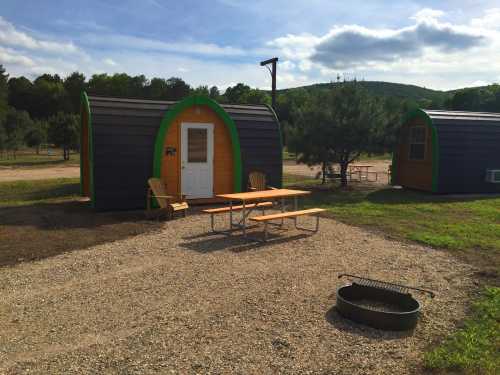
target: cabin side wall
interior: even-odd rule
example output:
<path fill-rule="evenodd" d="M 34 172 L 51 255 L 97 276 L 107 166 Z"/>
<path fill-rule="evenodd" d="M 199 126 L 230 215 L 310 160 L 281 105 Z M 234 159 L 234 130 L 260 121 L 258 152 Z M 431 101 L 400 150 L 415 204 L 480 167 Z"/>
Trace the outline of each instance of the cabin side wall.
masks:
<path fill-rule="evenodd" d="M 500 184 L 489 183 L 485 181 L 486 169 L 500 169 L 500 124 L 495 125 L 487 122 L 462 121 L 458 124 L 452 121 L 446 122 L 442 121 L 437 127 L 440 147 L 439 188 L 439 193 L 500 193 Z"/>
<path fill-rule="evenodd" d="M 186 109 L 177 116 L 175 118 L 168 130 L 166 135 L 163 149 L 172 148 L 176 150 L 175 154 L 169 155 L 164 152 L 162 158 L 161 178 L 165 181 L 168 194 L 176 195 L 181 193 L 181 125 L 183 122 L 196 123 L 210 123 L 214 124 L 214 155 L 213 178 L 214 184 L 213 188 L 214 194 L 221 194 L 234 192 L 233 179 L 233 156 L 230 136 L 227 127 L 219 116 L 210 108 L 204 105 L 196 105 Z"/>
<path fill-rule="evenodd" d="M 151 170 L 153 163 L 153 154 L 155 138 L 164 113 L 167 109 L 165 104 L 143 103 L 133 103 L 117 101 L 95 101 L 91 101 L 91 112 L 93 132 L 94 166 L 94 207 L 99 210 L 144 209 L 146 202 L 147 181 L 151 176 Z"/>
<path fill-rule="evenodd" d="M 407 122 L 401 129 L 400 141 L 398 145 L 397 152 L 396 172 L 397 178 L 396 183 L 404 187 L 427 191 L 432 191 L 432 169 L 433 157 L 432 136 L 432 131 L 423 118 L 415 117 Z M 411 160 L 409 156 L 410 154 L 410 132 L 412 127 L 417 127 L 422 126 L 426 130 L 425 141 L 425 156 L 423 160 Z"/>

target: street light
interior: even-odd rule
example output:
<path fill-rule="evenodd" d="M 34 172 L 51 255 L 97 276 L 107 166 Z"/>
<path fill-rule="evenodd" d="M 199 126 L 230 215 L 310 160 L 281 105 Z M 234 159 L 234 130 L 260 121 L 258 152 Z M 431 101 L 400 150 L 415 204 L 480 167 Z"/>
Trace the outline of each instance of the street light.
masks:
<path fill-rule="evenodd" d="M 260 62 L 261 67 L 262 66 L 266 66 L 270 73 L 272 78 L 272 106 L 275 111 L 276 97 L 276 71 L 278 58 L 276 57 Z M 272 66 L 271 68 L 267 65 L 271 64 Z"/>

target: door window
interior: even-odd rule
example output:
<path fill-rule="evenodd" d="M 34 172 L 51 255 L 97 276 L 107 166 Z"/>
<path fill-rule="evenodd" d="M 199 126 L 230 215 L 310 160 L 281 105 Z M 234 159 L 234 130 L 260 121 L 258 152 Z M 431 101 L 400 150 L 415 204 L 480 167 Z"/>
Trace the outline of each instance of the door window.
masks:
<path fill-rule="evenodd" d="M 193 128 L 188 128 L 188 162 L 193 163 L 207 163 L 207 129 Z"/>

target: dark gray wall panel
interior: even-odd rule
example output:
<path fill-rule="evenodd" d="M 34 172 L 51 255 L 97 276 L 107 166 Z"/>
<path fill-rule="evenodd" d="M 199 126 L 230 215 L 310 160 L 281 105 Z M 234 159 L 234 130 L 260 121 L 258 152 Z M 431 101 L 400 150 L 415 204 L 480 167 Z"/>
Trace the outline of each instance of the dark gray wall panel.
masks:
<path fill-rule="evenodd" d="M 485 173 L 487 169 L 500 169 L 500 116 L 494 122 L 495 114 L 485 114 L 482 118 L 473 113 L 460 112 L 460 116 L 454 118 L 449 112 L 443 120 L 441 113 L 437 116 L 430 116 L 437 129 L 439 149 L 439 168 L 438 191 L 442 193 L 500 193 L 500 184 L 485 183 Z"/>

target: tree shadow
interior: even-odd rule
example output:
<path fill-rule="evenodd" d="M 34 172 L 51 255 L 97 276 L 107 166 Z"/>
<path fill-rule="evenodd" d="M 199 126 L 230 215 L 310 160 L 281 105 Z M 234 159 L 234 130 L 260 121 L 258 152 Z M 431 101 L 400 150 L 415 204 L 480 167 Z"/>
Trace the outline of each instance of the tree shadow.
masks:
<path fill-rule="evenodd" d="M 395 340 L 413 336 L 415 330 L 401 331 L 389 331 L 376 329 L 365 325 L 354 322 L 341 316 L 334 305 L 325 313 L 325 320 L 337 329 L 354 335 L 357 335 L 379 341 Z"/>

